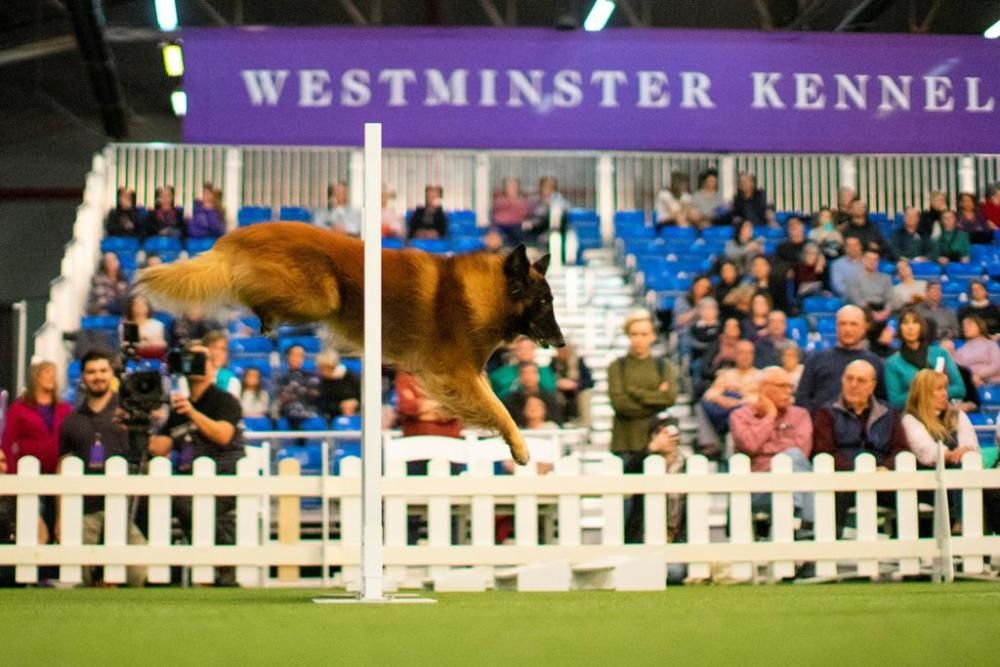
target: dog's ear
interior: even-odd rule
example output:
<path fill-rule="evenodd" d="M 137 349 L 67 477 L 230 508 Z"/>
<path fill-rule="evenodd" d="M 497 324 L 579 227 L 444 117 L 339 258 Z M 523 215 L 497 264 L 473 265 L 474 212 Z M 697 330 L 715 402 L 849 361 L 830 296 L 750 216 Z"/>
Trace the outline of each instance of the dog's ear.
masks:
<path fill-rule="evenodd" d="M 533 268 L 537 271 L 544 276 L 545 275 L 550 264 L 551 256 L 547 253 L 538 260 L 533 264 Z"/>
<path fill-rule="evenodd" d="M 525 281 L 528 275 L 530 266 L 527 256 L 525 244 L 520 244 L 508 255 L 504 262 L 504 273 L 510 279 L 518 281 Z"/>

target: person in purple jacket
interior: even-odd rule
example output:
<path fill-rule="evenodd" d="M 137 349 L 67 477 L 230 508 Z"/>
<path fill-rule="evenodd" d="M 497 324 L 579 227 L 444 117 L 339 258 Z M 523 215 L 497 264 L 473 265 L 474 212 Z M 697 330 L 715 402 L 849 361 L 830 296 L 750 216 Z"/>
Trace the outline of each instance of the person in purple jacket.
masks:
<path fill-rule="evenodd" d="M 212 183 L 206 182 L 203 186 L 202 200 L 195 202 L 194 213 L 188 224 L 188 238 L 216 238 L 221 236 L 226 232 L 225 213 L 222 203 L 222 194 L 220 189 L 214 187 Z"/>

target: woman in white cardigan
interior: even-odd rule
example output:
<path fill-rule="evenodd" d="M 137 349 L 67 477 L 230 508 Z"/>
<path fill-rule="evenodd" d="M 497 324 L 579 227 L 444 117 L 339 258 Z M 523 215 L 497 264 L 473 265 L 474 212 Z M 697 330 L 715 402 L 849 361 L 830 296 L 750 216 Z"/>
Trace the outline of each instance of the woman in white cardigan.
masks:
<path fill-rule="evenodd" d="M 944 464 L 948 467 L 960 467 L 962 456 L 969 451 L 979 451 L 978 437 L 971 422 L 966 414 L 949 404 L 948 393 L 949 380 L 946 374 L 925 368 L 917 373 L 912 383 L 902 423 L 909 446 L 921 466 L 935 467 L 939 450 L 943 449 Z"/>

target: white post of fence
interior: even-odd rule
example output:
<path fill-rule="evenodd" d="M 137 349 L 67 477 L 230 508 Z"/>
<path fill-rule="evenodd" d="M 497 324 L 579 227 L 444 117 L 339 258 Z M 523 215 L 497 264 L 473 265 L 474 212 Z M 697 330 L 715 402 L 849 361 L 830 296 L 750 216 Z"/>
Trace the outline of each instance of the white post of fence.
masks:
<path fill-rule="evenodd" d="M 249 480 L 259 477 L 258 464 L 249 458 L 244 457 L 237 465 L 237 476 L 246 482 L 247 493 L 237 496 L 236 515 L 236 546 L 241 547 L 258 547 L 260 543 L 260 496 L 252 491 L 252 484 Z M 236 568 L 236 580 L 243 587 L 254 587 L 260 585 L 261 577 L 260 568 L 254 565 L 241 565 Z M 328 526 L 324 522 L 324 530 L 328 530 Z M 269 465 L 265 460 L 264 465 Z"/>
<path fill-rule="evenodd" d="M 607 546 L 618 546 L 624 544 L 624 506 L 625 497 L 621 494 L 604 494 L 602 498 L 602 507 L 603 523 L 601 544 Z M 623 460 L 617 456 L 610 456 L 601 463 L 601 475 L 619 478 L 623 477 Z"/>
<path fill-rule="evenodd" d="M 349 199 L 352 205 L 357 206 L 357 202 L 365 202 L 365 152 L 353 149 L 350 154 L 348 166 L 348 177 Z"/>
<path fill-rule="evenodd" d="M 16 506 L 16 545 L 20 547 L 32 547 L 38 545 L 39 506 L 39 496 L 35 494 L 17 495 Z M 26 456 L 18 461 L 18 475 L 25 477 L 39 477 L 40 467 L 39 460 L 32 456 Z M 15 579 L 17 583 L 37 583 L 38 571 L 37 565 L 16 565 L 15 572 Z"/>
<path fill-rule="evenodd" d="M 488 227 L 490 223 L 490 214 L 492 194 L 490 184 L 490 161 L 488 153 L 478 152 L 475 158 L 475 176 L 474 207 L 476 215 L 477 227 Z"/>
<path fill-rule="evenodd" d="M 856 157 L 845 155 L 840 157 L 839 162 L 840 169 L 839 172 L 839 187 L 849 187 L 856 191 L 857 189 L 857 170 Z"/>
<path fill-rule="evenodd" d="M 729 509 L 730 531 L 730 541 L 734 544 L 749 544 L 753 542 L 753 527 L 751 501 L 751 494 L 746 492 L 735 492 L 730 495 Z M 737 454 L 730 458 L 730 474 L 735 478 L 751 475 L 751 466 L 749 457 L 744 454 Z M 732 564 L 731 575 L 734 580 L 747 581 L 754 577 L 753 562 L 738 562 Z"/>
<path fill-rule="evenodd" d="M 793 493 L 789 491 L 772 492 L 771 508 L 772 530 L 772 541 L 777 544 L 791 544 L 794 540 L 794 510 Z M 771 460 L 771 475 L 793 475 L 792 459 L 784 454 L 779 454 Z M 794 577 L 795 571 L 794 561 L 786 560 L 772 562 L 772 576 L 777 580 Z"/>
<path fill-rule="evenodd" d="M 171 543 L 171 496 L 164 494 L 151 494 L 149 498 L 148 523 L 148 544 L 152 547 L 168 547 Z M 156 457 L 150 462 L 149 475 L 153 480 L 169 478 L 172 473 L 170 460 L 164 457 Z M 149 583 L 160 584 L 170 583 L 170 565 L 150 565 L 147 576 Z"/>
<path fill-rule="evenodd" d="M 735 157 L 731 155 L 724 155 L 719 158 L 718 169 L 719 191 L 726 201 L 730 201 L 734 198 L 736 191 L 736 168 Z"/>
<path fill-rule="evenodd" d="M 428 543 L 430 547 L 445 548 L 451 546 L 451 507 L 450 496 L 444 495 L 430 495 L 427 500 Z M 447 479 L 450 475 L 450 462 L 442 458 L 433 458 L 428 465 L 428 477 L 435 479 Z M 447 573 L 448 566 L 433 565 L 428 568 L 429 577 L 434 579 Z"/>
<path fill-rule="evenodd" d="M 216 495 L 193 495 L 191 513 L 191 541 L 193 547 L 210 547 L 215 545 L 216 527 Z M 200 457 L 194 462 L 193 471 L 194 477 L 208 480 L 216 476 L 216 468 L 215 461 L 206 457 Z M 196 565 L 191 568 L 191 581 L 195 584 L 214 584 L 214 568 L 210 565 Z"/>
<path fill-rule="evenodd" d="M 581 542 L 581 500 L 579 495 L 571 494 L 559 494 L 558 499 L 558 542 L 560 546 L 579 546 Z M 580 456 L 573 455 L 561 458 L 555 463 L 554 474 L 561 477 L 566 476 L 574 477 L 580 475 Z"/>
<path fill-rule="evenodd" d="M 959 186 L 960 192 L 976 193 L 975 162 L 973 156 L 964 156 L 960 159 L 959 174 Z"/>
<path fill-rule="evenodd" d="M 938 446 L 935 473 L 935 479 L 936 483 L 934 501 L 934 532 L 935 540 L 939 550 L 938 559 L 934 580 L 952 583 L 954 579 L 954 561 L 951 542 L 951 520 L 946 488 L 944 482 L 944 446 Z"/>
<path fill-rule="evenodd" d="M 856 498 L 856 519 L 857 541 L 862 542 L 875 542 L 877 538 L 877 493 L 873 490 L 857 491 Z M 855 459 L 855 471 L 861 473 L 872 473 L 876 471 L 876 460 L 871 454 L 862 454 Z M 878 560 L 859 560 L 857 567 L 858 575 L 875 578 L 879 575 Z"/>
<path fill-rule="evenodd" d="M 982 537 L 983 519 L 983 497 L 982 488 L 963 488 L 962 493 L 962 538 L 974 539 Z M 966 575 L 983 573 L 984 567 L 984 559 L 982 555 L 962 555 L 962 573 Z M 962 458 L 962 470 L 983 470 L 982 455 L 978 452 L 967 452 Z"/>
<path fill-rule="evenodd" d="M 341 497 L 340 509 L 341 544 L 347 546 L 361 548 L 362 540 L 362 498 L 355 496 Z M 354 456 L 343 459 L 340 466 L 341 477 L 346 479 L 357 478 L 361 476 L 361 461 Z M 359 585 L 359 574 L 360 568 L 356 566 L 343 566 L 342 571 L 342 577 L 345 587 L 350 589 Z"/>
<path fill-rule="evenodd" d="M 76 494 L 63 494 L 59 499 L 60 504 L 59 521 L 60 533 L 57 537 L 60 545 L 70 547 L 82 545 L 82 524 L 83 496 Z M 77 478 L 83 476 L 83 463 L 81 459 L 76 457 L 68 457 L 61 461 L 60 470 L 60 475 L 67 478 Z M 62 583 L 82 583 L 82 568 L 78 565 L 61 565 L 59 578 Z"/>
<path fill-rule="evenodd" d="M 597 207 L 600 220 L 601 236 L 604 243 L 611 243 L 614 238 L 614 215 L 616 205 L 614 191 L 614 168 L 612 155 L 604 153 L 599 156 L 597 162 Z"/>
<path fill-rule="evenodd" d="M 817 544 L 826 543 L 834 543 L 837 539 L 835 509 L 835 491 L 822 491 L 815 494 L 815 517 L 814 522 L 815 540 Z M 813 462 L 813 472 L 820 474 L 833 474 L 835 470 L 833 457 L 825 453 L 817 456 Z M 837 560 L 817 560 L 816 565 L 816 576 L 820 578 L 834 577 L 838 574 Z"/>
<path fill-rule="evenodd" d="M 515 543 L 519 546 L 537 546 L 539 537 L 538 530 L 538 496 L 534 494 L 528 495 L 516 495 L 514 501 L 514 507 L 515 515 L 514 519 Z M 533 462 L 525 466 L 519 466 L 515 471 L 515 475 L 521 477 L 533 477 L 537 475 L 537 467 Z"/>
<path fill-rule="evenodd" d="M 666 494 L 661 493 L 646 493 L 643 498 L 644 506 L 644 543 L 648 546 L 661 546 L 667 544 L 667 527 L 668 507 Z M 666 461 L 662 456 L 656 455 L 646 456 L 643 465 L 643 476 L 662 476 L 666 474 Z"/>
<path fill-rule="evenodd" d="M 241 148 L 227 147 L 224 156 L 223 195 L 224 199 L 223 204 L 226 211 L 226 226 L 228 230 L 236 229 L 237 223 L 237 215 L 242 202 L 243 192 L 243 153 Z"/>
<path fill-rule="evenodd" d="M 902 542 L 915 541 L 919 539 L 919 524 L 917 491 L 913 489 L 906 489 L 897 491 L 897 499 L 896 503 L 898 540 Z M 902 473 L 916 472 L 916 457 L 910 452 L 903 452 L 897 455 L 895 463 L 895 471 Z M 899 563 L 899 575 L 916 575 L 920 573 L 920 558 L 900 558 Z"/>
<path fill-rule="evenodd" d="M 687 499 L 687 517 L 688 543 L 702 545 L 709 543 L 709 523 L 710 493 L 689 493 Z M 686 474 L 696 476 L 704 476 L 708 474 L 708 463 L 706 458 L 700 455 L 695 455 L 688 460 Z M 699 563 L 690 563 L 688 569 L 688 577 L 694 580 L 707 580 L 711 574 L 710 563 L 701 562 Z"/>
<path fill-rule="evenodd" d="M 384 504 L 385 510 L 385 547 L 405 547 L 407 543 L 407 530 L 408 526 L 406 498 L 401 496 L 390 496 L 385 498 Z M 406 478 L 406 461 L 395 459 L 386 461 L 386 477 L 393 478 Z M 385 567 L 386 579 L 391 581 L 398 587 L 404 586 L 407 573 L 406 566 Z M 388 441 L 391 436 L 385 433 L 384 440 Z"/>
<path fill-rule="evenodd" d="M 127 544 L 128 526 L 128 497 L 122 494 L 110 494 L 105 497 L 104 510 L 104 544 L 108 547 L 123 547 Z M 111 478 L 128 476 L 128 464 L 124 458 L 116 456 L 107 460 L 105 468 L 105 475 Z M 126 565 L 104 565 L 104 582 L 112 584 L 126 583 Z"/>

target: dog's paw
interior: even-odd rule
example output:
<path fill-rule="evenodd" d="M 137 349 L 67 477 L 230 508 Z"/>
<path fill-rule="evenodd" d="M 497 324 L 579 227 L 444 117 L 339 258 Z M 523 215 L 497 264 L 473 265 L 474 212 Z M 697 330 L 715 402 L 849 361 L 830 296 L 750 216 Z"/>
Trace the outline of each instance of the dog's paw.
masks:
<path fill-rule="evenodd" d="M 527 448 L 524 444 L 510 447 L 513 460 L 519 465 L 526 465 L 530 460 L 530 454 Z"/>

